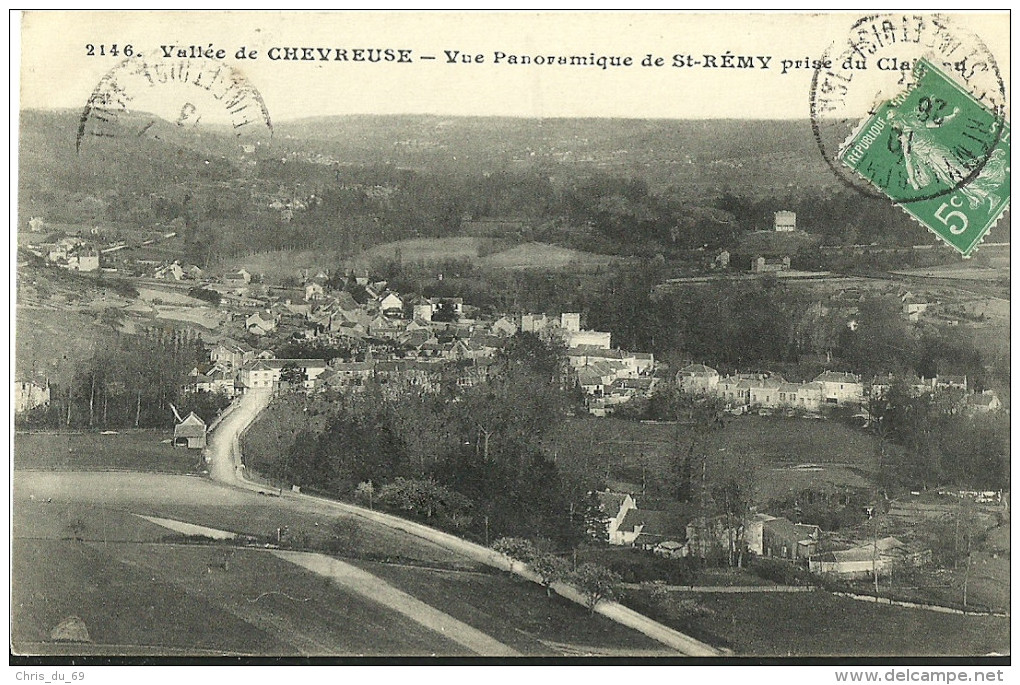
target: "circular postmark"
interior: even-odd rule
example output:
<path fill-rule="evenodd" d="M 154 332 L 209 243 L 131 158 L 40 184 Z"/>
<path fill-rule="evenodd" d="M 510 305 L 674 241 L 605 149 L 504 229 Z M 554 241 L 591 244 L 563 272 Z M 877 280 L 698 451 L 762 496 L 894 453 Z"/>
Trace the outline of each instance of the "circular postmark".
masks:
<path fill-rule="evenodd" d="M 847 186 L 867 196 L 890 199 L 897 203 L 922 202 L 951 194 L 977 179 L 988 162 L 996 157 L 996 147 L 1003 135 L 1007 104 L 1005 88 L 997 63 L 983 41 L 967 30 L 956 27 L 947 16 L 883 14 L 865 17 L 855 22 L 844 42 L 832 44 L 813 74 L 810 96 L 811 125 L 818 148 L 829 169 Z M 899 163 L 865 173 L 840 157 L 850 143 L 863 140 L 897 159 Z M 955 91 L 948 96 L 922 81 L 938 70 L 946 76 L 942 91 Z M 953 127 L 959 143 L 939 145 L 936 139 Z"/>
<path fill-rule="evenodd" d="M 93 91 L 80 117 L 76 140 L 76 150 L 80 151 L 90 140 L 143 135 L 163 121 L 178 129 L 193 129 L 201 125 L 227 132 L 238 138 L 257 140 L 272 137 L 272 121 L 261 94 L 237 68 L 220 61 L 201 59 L 183 59 L 150 61 L 140 55 L 123 60 L 104 75 Z"/>

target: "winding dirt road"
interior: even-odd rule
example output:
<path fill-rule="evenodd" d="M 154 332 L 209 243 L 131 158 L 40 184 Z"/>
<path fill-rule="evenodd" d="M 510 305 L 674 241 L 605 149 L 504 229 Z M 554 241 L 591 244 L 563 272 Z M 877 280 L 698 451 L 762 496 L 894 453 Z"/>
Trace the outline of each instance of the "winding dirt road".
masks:
<path fill-rule="evenodd" d="M 282 498 L 295 504 L 306 503 L 366 519 L 393 529 L 405 532 L 484 564 L 513 573 L 536 582 L 541 581 L 535 574 L 490 549 L 427 526 L 383 513 L 340 502 L 299 493 L 283 492 Z M 271 393 L 249 391 L 238 400 L 215 428 L 206 451 L 211 478 L 223 483 L 258 490 L 263 487 L 246 480 L 239 443 L 239 436 L 271 401 Z M 693 656 L 717 656 L 724 653 L 709 645 L 659 623 L 618 603 L 603 601 L 596 608 L 597 612 L 623 625 L 636 630 L 684 655 Z M 586 599 L 573 587 L 564 583 L 554 583 L 552 589 L 569 600 L 584 605 Z"/>

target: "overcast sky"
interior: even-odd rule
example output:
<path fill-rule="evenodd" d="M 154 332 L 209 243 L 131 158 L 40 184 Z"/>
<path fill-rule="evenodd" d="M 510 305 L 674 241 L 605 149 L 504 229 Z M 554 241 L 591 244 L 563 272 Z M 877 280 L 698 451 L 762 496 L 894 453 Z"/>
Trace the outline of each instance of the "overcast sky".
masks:
<path fill-rule="evenodd" d="M 274 121 L 319 115 L 369 113 L 427 113 L 447 115 L 501 115 L 539 117 L 730 118 L 808 118 L 811 68 L 781 74 L 781 59 L 817 59 L 832 43 L 844 43 L 857 15 L 845 13 L 816 16 L 788 14 L 673 15 L 633 14 L 361 14 L 85 13 L 43 12 L 26 14 L 22 22 L 21 104 L 23 108 L 82 108 L 99 81 L 122 58 L 86 56 L 86 46 L 130 45 L 151 60 L 160 57 L 160 45 L 199 45 L 227 50 L 227 63 L 239 68 L 261 93 Z M 270 61 L 267 50 L 286 46 L 322 48 L 387 48 L 412 50 L 414 64 Z M 665 66 L 615 68 L 493 65 L 496 50 L 507 54 L 629 56 L 638 62 L 649 53 L 664 58 Z M 1009 15 L 955 15 L 954 23 L 977 34 L 994 54 L 1007 85 L 1009 76 Z M 672 68 L 673 55 L 722 55 L 729 50 L 734 56 L 771 57 L 768 69 Z M 483 65 L 446 64 L 443 50 L 484 55 Z M 240 46 L 260 52 L 256 60 L 235 60 Z M 421 55 L 435 55 L 436 61 L 419 61 Z"/>

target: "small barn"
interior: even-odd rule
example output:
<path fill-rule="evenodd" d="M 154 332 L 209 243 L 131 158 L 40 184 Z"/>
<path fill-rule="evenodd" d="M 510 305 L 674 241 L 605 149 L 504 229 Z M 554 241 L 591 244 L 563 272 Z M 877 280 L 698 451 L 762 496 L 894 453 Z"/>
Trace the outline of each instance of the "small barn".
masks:
<path fill-rule="evenodd" d="M 175 426 L 173 444 L 175 446 L 182 446 L 192 449 L 203 449 L 206 445 L 207 424 L 196 414 L 192 411 L 186 418 Z"/>

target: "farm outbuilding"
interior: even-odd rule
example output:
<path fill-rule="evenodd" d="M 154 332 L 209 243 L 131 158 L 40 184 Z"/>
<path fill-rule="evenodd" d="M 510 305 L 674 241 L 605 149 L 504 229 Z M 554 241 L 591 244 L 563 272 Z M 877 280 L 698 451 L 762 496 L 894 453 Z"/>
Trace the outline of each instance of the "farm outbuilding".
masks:
<path fill-rule="evenodd" d="M 192 411 L 186 418 L 175 426 L 173 444 L 175 446 L 184 446 L 190 449 L 203 449 L 206 445 L 206 439 L 207 427 L 205 421 Z"/>
<path fill-rule="evenodd" d="M 828 552 L 810 560 L 809 566 L 812 573 L 834 575 L 850 578 L 869 577 L 877 571 L 879 575 L 888 575 L 895 567 L 919 567 L 932 562 L 931 549 L 907 545 L 894 537 L 885 537 L 850 549 Z"/>

